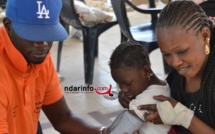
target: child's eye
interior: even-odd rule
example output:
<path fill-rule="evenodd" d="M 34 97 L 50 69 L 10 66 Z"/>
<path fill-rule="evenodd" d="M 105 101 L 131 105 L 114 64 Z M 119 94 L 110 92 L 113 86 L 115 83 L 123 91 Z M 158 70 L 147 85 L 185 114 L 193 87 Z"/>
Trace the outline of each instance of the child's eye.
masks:
<path fill-rule="evenodd" d="M 125 83 L 126 86 L 130 86 L 132 83 L 133 82 L 129 82 Z"/>

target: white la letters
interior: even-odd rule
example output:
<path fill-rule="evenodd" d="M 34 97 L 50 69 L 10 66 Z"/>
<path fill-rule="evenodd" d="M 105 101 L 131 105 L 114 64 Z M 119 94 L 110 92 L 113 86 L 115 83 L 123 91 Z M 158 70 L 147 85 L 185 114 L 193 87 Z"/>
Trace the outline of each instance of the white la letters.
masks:
<path fill-rule="evenodd" d="M 37 15 L 38 14 L 39 15 L 38 18 L 44 18 L 45 15 L 45 19 L 46 19 L 50 18 L 49 14 L 49 10 L 46 9 L 45 5 L 42 5 L 42 1 L 37 1 L 38 7 Z M 41 6 L 42 6 L 42 7 L 41 8 Z"/>

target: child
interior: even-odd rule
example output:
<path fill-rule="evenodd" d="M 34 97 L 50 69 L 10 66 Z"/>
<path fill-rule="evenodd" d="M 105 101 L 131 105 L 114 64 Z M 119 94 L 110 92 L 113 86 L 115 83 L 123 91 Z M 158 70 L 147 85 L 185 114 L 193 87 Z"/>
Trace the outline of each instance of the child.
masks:
<path fill-rule="evenodd" d="M 144 47 L 138 43 L 133 41 L 128 41 L 122 43 L 116 48 L 111 56 L 109 64 L 110 65 L 111 73 L 113 79 L 119 86 L 124 96 L 131 99 L 129 106 L 129 109 L 126 113 L 125 111 L 117 117 L 113 124 L 109 128 L 110 134 L 132 133 L 136 130 L 139 130 L 139 134 L 166 134 L 170 131 L 171 126 L 161 124 L 157 125 L 153 124 L 153 122 L 146 122 L 143 116 L 145 112 L 148 113 L 151 111 L 138 110 L 137 107 L 144 104 L 150 104 L 159 103 L 152 97 L 158 95 L 170 96 L 170 90 L 168 84 L 164 81 L 159 79 L 153 72 L 150 67 L 150 63 L 148 53 Z M 138 117 L 140 118 L 135 118 L 135 116 Z M 139 122 L 135 124 L 135 122 Z"/>

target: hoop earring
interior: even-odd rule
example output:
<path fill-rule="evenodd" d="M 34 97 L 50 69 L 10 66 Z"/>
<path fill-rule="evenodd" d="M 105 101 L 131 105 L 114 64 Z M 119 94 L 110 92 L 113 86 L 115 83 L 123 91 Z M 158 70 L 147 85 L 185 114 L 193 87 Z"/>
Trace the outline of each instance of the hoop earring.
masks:
<path fill-rule="evenodd" d="M 209 44 L 210 40 L 210 38 L 207 38 L 207 42 L 205 44 L 205 53 L 207 56 L 210 52 Z"/>

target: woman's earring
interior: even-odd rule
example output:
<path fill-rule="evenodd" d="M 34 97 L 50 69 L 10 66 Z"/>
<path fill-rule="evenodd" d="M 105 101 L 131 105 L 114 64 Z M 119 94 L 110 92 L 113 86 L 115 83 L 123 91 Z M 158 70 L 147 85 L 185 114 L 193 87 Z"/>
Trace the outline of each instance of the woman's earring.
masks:
<path fill-rule="evenodd" d="M 209 47 L 210 43 L 209 45 L 210 39 L 211 38 L 207 38 L 207 41 L 205 45 L 205 53 L 207 56 L 210 52 L 210 48 Z"/>

